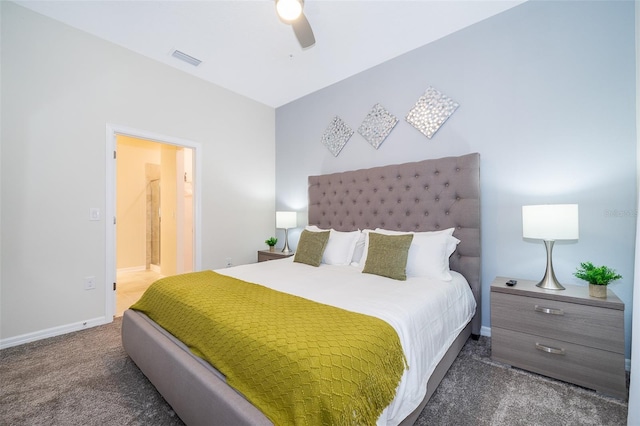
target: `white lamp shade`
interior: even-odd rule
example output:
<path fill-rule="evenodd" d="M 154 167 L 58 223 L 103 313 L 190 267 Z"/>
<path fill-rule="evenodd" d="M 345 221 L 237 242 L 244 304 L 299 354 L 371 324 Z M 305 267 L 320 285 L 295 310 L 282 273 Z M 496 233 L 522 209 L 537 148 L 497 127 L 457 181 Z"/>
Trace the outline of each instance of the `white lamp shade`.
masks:
<path fill-rule="evenodd" d="M 276 228 L 285 228 L 283 229 L 295 228 L 297 225 L 297 213 L 288 211 L 276 211 Z"/>
<path fill-rule="evenodd" d="M 578 204 L 557 204 L 555 205 L 530 205 L 522 207 L 523 233 L 523 238 L 541 239 L 549 241 L 562 240 L 575 240 L 579 238 L 579 229 L 578 208 Z"/>

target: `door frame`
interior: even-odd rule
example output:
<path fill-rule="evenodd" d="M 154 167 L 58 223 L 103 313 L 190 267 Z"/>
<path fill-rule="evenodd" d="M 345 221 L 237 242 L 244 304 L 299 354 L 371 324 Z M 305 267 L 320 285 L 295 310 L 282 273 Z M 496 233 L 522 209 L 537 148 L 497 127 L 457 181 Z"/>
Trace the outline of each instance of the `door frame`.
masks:
<path fill-rule="evenodd" d="M 105 271 L 105 310 L 107 322 L 111 322 L 115 312 L 115 293 L 112 283 L 116 282 L 117 271 L 116 258 L 116 229 L 115 225 L 116 211 L 116 136 L 120 135 L 149 140 L 154 142 L 193 149 L 193 264 L 193 271 L 199 271 L 201 267 L 201 249 L 202 245 L 200 229 L 201 225 L 201 168 L 202 148 L 200 143 L 194 141 L 156 133 L 115 124 L 106 123 L 106 193 L 105 216 L 106 248 Z"/>

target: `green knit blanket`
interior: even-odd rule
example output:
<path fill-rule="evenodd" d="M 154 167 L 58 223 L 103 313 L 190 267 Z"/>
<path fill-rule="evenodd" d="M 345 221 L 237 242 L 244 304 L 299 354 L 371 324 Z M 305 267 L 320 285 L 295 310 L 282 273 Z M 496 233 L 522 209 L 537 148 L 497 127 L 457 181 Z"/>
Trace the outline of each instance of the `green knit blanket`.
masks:
<path fill-rule="evenodd" d="M 406 364 L 400 341 L 394 329 L 383 320 L 322 304 L 209 271 L 204 271 L 160 279 L 152 285 L 132 308 L 144 313 L 188 346 L 194 354 L 206 360 L 226 376 L 228 384 L 240 392 L 276 425 L 302 424 L 309 425 L 327 425 L 334 424 L 373 425 L 384 409 L 393 399 Z"/>

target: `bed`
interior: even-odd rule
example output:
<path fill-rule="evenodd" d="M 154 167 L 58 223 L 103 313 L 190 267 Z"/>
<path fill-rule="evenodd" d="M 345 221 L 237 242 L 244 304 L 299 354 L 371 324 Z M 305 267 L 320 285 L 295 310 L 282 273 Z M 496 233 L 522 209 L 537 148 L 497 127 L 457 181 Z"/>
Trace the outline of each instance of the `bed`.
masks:
<path fill-rule="evenodd" d="M 419 377 L 416 384 L 407 385 L 406 370 L 398 388 L 399 393 L 378 419 L 378 424 L 413 424 L 468 338 L 480 335 L 480 220 L 479 153 L 309 177 L 309 226 L 308 231 L 332 230 L 346 234 L 354 231 L 384 229 L 387 234 L 411 232 L 415 242 L 419 235 L 453 231 L 453 237 L 459 241 L 449 259 L 453 285 L 443 287 L 463 286 L 472 299 L 473 307 L 457 314 L 459 325 L 448 320 L 440 322 L 452 323 L 443 344 L 431 348 L 428 362 L 424 364 L 426 387 Z M 204 424 L 264 425 L 273 424 L 261 411 L 227 383 L 225 377 L 208 363 L 195 355 L 180 341 L 140 311 L 127 310 L 124 315 L 122 329 L 123 346 L 129 355 L 186 424 L 193 425 Z M 329 300 L 333 290 L 323 291 L 310 290 L 308 285 L 298 296 L 367 314 L 374 301 L 358 296 L 369 283 L 384 289 L 391 280 L 373 273 L 363 273 L 364 261 L 342 266 L 323 264 L 315 268 L 289 258 L 222 270 L 218 273 L 251 282 L 262 280 L 277 290 L 297 294 L 288 280 L 278 278 L 284 275 L 311 282 L 315 274 L 336 273 L 353 283 L 356 288 L 351 296 Z M 395 325 L 392 313 L 383 318 L 397 330 L 409 364 L 418 365 L 410 346 L 420 339 L 402 331 L 402 325 Z M 412 276 L 405 280 L 411 286 L 418 278 Z M 331 278 L 332 283 L 344 278 Z M 408 368 L 412 373 L 421 368 Z"/>

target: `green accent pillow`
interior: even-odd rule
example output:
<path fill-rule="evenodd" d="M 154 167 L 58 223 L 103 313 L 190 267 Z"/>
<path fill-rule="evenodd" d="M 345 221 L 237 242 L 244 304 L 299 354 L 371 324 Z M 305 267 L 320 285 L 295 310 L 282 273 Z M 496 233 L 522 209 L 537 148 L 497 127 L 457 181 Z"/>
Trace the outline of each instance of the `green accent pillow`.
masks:
<path fill-rule="evenodd" d="M 406 280 L 406 268 L 409 249 L 413 238 L 413 234 L 401 235 L 385 235 L 373 232 L 369 232 L 369 246 L 366 261 L 363 272 L 382 276 L 402 281 Z"/>
<path fill-rule="evenodd" d="M 304 263 L 313 266 L 317 267 L 321 264 L 322 257 L 330 236 L 330 231 L 320 232 L 312 232 L 307 230 L 303 230 L 300 237 L 294 258 L 294 262 Z"/>

